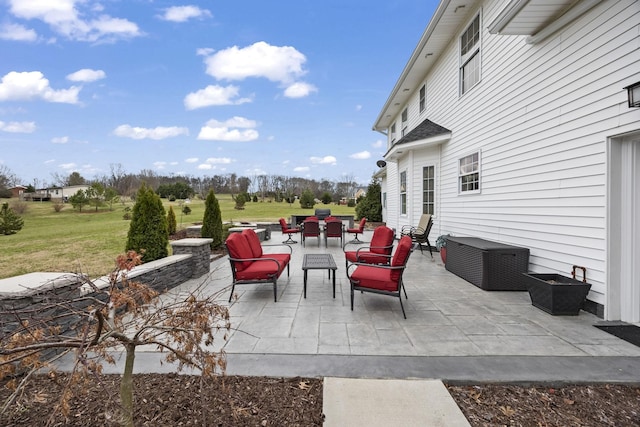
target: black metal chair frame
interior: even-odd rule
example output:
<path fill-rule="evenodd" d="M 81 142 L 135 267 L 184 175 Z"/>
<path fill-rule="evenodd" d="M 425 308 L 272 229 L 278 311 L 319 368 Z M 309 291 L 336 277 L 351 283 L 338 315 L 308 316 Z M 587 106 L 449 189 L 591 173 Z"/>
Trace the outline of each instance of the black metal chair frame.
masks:
<path fill-rule="evenodd" d="M 423 249 L 422 245 L 426 243 L 428 247 L 431 256 L 433 259 L 432 247 L 429 241 L 428 236 L 433 224 L 433 220 L 430 214 L 426 225 L 424 228 L 419 225 L 415 227 L 413 226 L 406 226 L 402 227 L 401 232 L 401 236 L 407 235 L 411 238 L 413 243 L 418 245 L 420 249 L 421 253 L 423 253 Z"/>

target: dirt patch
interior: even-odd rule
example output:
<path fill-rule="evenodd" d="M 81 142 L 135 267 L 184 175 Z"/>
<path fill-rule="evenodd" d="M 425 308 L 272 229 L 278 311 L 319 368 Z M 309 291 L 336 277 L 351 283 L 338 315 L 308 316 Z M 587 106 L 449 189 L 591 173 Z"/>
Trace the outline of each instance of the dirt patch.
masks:
<path fill-rule="evenodd" d="M 135 375 L 135 426 L 142 426 L 293 426 L 322 426 L 322 378 L 280 378 L 229 376 L 201 383 L 200 377 L 171 374 Z M 547 426 L 640 426 L 640 387 L 620 385 L 585 385 L 557 387 L 528 387 L 512 385 L 449 386 L 449 391 L 473 427 L 514 426 L 532 427 Z M 103 375 L 86 386 L 74 388 L 69 417 L 55 416 L 51 425 L 62 426 L 117 426 L 119 375 Z M 0 418 L 0 425 L 23 426 L 44 426 L 54 410 L 65 384 L 66 375 L 36 377 L 29 385 L 20 402 L 12 406 L 8 417 Z M 0 391 L 0 399 L 4 400 L 10 393 L 4 386 Z"/>

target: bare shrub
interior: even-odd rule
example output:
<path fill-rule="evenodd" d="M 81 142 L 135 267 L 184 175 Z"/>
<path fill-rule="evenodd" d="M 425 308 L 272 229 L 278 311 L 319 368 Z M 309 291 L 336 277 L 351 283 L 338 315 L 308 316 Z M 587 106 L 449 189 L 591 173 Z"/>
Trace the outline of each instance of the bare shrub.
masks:
<path fill-rule="evenodd" d="M 54 202 L 52 205 L 55 212 L 61 212 L 64 207 L 64 203 L 60 202 Z"/>
<path fill-rule="evenodd" d="M 21 215 L 26 213 L 28 209 L 28 205 L 26 202 L 20 201 L 13 201 L 11 205 L 11 209 L 17 214 Z"/>

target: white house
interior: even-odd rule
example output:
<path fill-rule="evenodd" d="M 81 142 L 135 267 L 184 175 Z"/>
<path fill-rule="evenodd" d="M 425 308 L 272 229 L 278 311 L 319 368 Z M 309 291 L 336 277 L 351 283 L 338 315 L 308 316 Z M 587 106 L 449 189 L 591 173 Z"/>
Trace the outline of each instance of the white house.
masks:
<path fill-rule="evenodd" d="M 588 282 L 592 284 L 586 308 L 606 319 L 640 323 L 640 103 L 632 105 L 627 93 L 640 83 L 640 2 L 636 0 L 442 0 L 372 127 L 387 136 L 387 151 L 376 175 L 381 178 L 384 218 L 390 227 L 416 225 L 422 212 L 434 214 L 431 242 L 440 234 L 480 237 L 530 249 L 530 271 L 570 275 L 573 265 L 586 266 Z"/>

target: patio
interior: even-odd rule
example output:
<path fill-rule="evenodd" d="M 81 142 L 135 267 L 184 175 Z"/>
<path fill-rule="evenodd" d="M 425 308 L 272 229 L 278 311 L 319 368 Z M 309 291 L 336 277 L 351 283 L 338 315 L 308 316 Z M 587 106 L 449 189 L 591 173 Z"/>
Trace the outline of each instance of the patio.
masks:
<path fill-rule="evenodd" d="M 487 381 L 622 381 L 640 381 L 640 348 L 597 329 L 593 325 L 603 320 L 582 310 L 578 316 L 552 316 L 532 306 L 527 291 L 485 291 L 446 271 L 437 252 L 432 259 L 427 252 L 413 251 L 403 278 L 409 299 L 403 300 L 408 319 L 403 318 L 397 298 L 356 292 L 354 312 L 350 310 L 349 282 L 346 277 L 343 251 L 335 241 L 329 241 L 329 249 L 324 246 L 293 244 L 290 278 L 284 272 L 278 281 L 278 301 L 274 302 L 272 285 L 236 285 L 237 298 L 230 303 L 231 324 L 234 329 L 223 347 L 228 357 L 227 374 L 283 376 L 410 377 Z M 206 281 L 206 292 L 220 292 L 221 304 L 227 304 L 232 274 L 227 257 L 212 262 L 210 276 L 183 283 L 169 294 L 189 291 Z M 307 298 L 303 298 L 302 258 L 305 253 L 331 253 L 338 267 L 336 278 L 336 298 L 332 298 L 332 282 L 325 270 L 310 270 L 308 275 Z M 150 363 L 136 362 L 138 372 L 163 371 L 153 360 L 158 356 L 141 348 L 136 360 L 145 359 Z M 286 239 L 278 231 L 264 245 L 279 243 Z M 364 241 L 371 240 L 372 230 L 364 234 Z"/>

